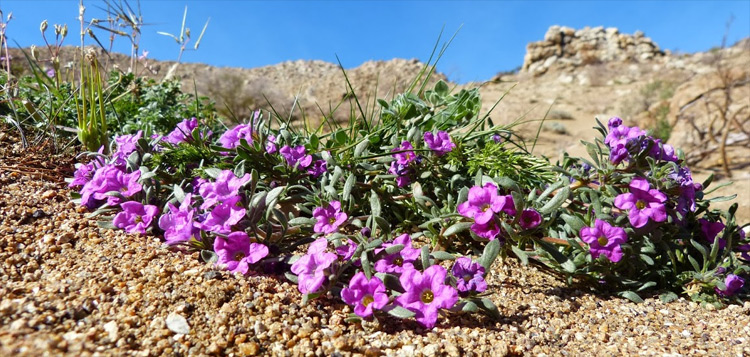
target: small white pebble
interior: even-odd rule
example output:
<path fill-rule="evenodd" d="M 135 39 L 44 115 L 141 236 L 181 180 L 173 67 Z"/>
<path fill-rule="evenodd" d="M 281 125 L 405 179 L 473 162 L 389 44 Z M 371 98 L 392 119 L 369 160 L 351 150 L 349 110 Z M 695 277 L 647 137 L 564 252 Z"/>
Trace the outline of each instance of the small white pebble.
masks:
<path fill-rule="evenodd" d="M 188 334 L 190 331 L 190 327 L 185 319 L 181 314 L 172 313 L 167 317 L 166 322 L 167 328 L 172 331 L 179 334 Z"/>

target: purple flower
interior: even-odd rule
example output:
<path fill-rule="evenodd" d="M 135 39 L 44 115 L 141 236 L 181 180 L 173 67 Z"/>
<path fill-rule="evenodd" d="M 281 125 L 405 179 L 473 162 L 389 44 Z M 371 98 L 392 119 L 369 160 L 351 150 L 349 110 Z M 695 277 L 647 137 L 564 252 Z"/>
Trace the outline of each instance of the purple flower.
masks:
<path fill-rule="evenodd" d="M 445 280 L 447 273 L 444 267 L 438 265 L 434 265 L 426 268 L 423 274 L 414 269 L 409 269 L 402 274 L 399 279 L 403 288 L 407 291 L 403 294 L 394 299 L 399 305 L 415 313 L 415 317 L 418 322 L 426 328 L 431 328 L 435 326 L 438 315 L 438 310 L 442 308 L 447 309 L 453 307 L 458 300 L 458 292 L 452 287 L 445 284 Z"/>
<path fill-rule="evenodd" d="M 123 211 L 114 216 L 113 222 L 114 226 L 124 229 L 128 233 L 133 233 L 146 234 L 146 230 L 151 224 L 159 210 L 156 206 L 150 205 L 144 205 L 136 201 L 129 201 L 119 204 Z"/>
<path fill-rule="evenodd" d="M 191 138 L 192 132 L 197 126 L 197 119 L 194 117 L 190 119 L 185 119 L 177 125 L 175 129 L 166 136 L 161 139 L 164 141 L 176 145 L 189 140 Z"/>
<path fill-rule="evenodd" d="M 685 167 L 680 167 L 678 171 L 673 173 L 669 174 L 669 178 L 676 181 L 680 184 L 679 192 L 680 192 L 676 209 L 684 218 L 689 210 L 694 212 L 697 209 L 695 199 L 696 192 L 702 190 L 702 185 L 698 183 L 694 183 L 689 168 Z"/>
<path fill-rule="evenodd" d="M 346 261 L 350 260 L 353 256 L 358 246 L 352 239 L 348 239 L 347 243 L 343 244 L 340 246 L 335 248 L 336 254 L 341 257 L 342 261 Z"/>
<path fill-rule="evenodd" d="M 624 144 L 617 144 L 615 148 L 611 148 L 610 153 L 610 161 L 615 165 L 617 165 L 623 161 L 627 160 L 630 156 L 628 150 Z"/>
<path fill-rule="evenodd" d="M 341 290 L 341 296 L 343 301 L 350 305 L 354 305 L 354 312 L 359 316 L 365 318 L 372 315 L 374 309 L 382 309 L 388 303 L 389 299 L 383 282 L 377 277 L 373 276 L 369 281 L 363 272 L 359 272 L 350 279 L 349 286 Z"/>
<path fill-rule="evenodd" d="M 159 220 L 159 227 L 165 231 L 164 236 L 167 244 L 172 245 L 188 241 L 194 237 L 200 239 L 198 224 L 194 221 L 194 210 L 191 206 L 192 202 L 192 194 L 186 194 L 184 199 L 179 208 L 170 203 L 168 204 L 169 212 L 161 216 Z"/>
<path fill-rule="evenodd" d="M 114 165 L 110 164 L 97 169 L 90 181 L 85 184 L 81 190 L 81 203 L 89 207 L 95 201 L 91 200 L 107 200 L 107 205 L 114 206 L 121 204 L 122 197 L 130 197 L 142 190 L 142 185 L 138 182 L 141 172 L 135 171 L 129 174 L 124 173 L 121 169 Z M 119 196 L 115 195 L 108 195 L 108 192 L 119 192 Z"/>
<path fill-rule="evenodd" d="M 592 256 L 595 259 L 602 255 L 606 256 L 611 262 L 616 262 L 620 261 L 623 255 L 620 245 L 627 240 L 627 236 L 625 230 L 620 227 L 613 226 L 602 220 L 596 218 L 594 227 L 585 227 L 581 228 L 580 235 L 582 240 L 589 244 L 589 248 Z"/>
<path fill-rule="evenodd" d="M 629 222 L 636 228 L 640 228 L 646 225 L 650 219 L 656 222 L 663 222 L 667 219 L 666 210 L 664 204 L 667 195 L 655 189 L 651 189 L 648 181 L 644 178 L 634 178 L 629 185 L 630 193 L 621 194 L 616 197 L 614 203 L 617 208 L 625 210 L 629 210 Z"/>
<path fill-rule="evenodd" d="M 280 149 L 279 153 L 285 158 L 288 166 L 295 168 L 294 167 L 301 169 L 307 168 L 312 162 L 312 156 L 306 154 L 306 150 L 304 146 L 297 146 L 293 148 L 287 145 Z"/>
<path fill-rule="evenodd" d="M 467 201 L 458 205 L 457 210 L 462 215 L 474 219 L 477 224 L 482 225 L 486 224 L 493 219 L 495 213 L 503 211 L 510 214 L 511 210 L 515 214 L 514 204 L 511 196 L 499 196 L 497 193 L 497 186 L 492 183 L 486 183 L 483 187 L 475 186 L 470 189 Z"/>
<path fill-rule="evenodd" d="M 531 229 L 536 227 L 540 225 L 542 218 L 540 214 L 534 209 L 524 209 L 520 217 L 519 222 L 520 226 L 524 229 Z"/>
<path fill-rule="evenodd" d="M 314 232 L 318 233 L 329 234 L 337 231 L 340 225 L 348 219 L 348 215 L 340 210 L 341 206 L 340 201 L 331 201 L 330 204 L 324 207 L 316 207 L 313 211 L 313 217 L 318 220 L 314 226 Z"/>
<path fill-rule="evenodd" d="M 697 221 L 699 221 L 701 228 L 701 230 L 706 240 L 715 244 L 717 239 L 718 234 L 726 227 L 723 223 L 719 221 L 715 222 L 711 222 L 705 218 L 701 218 Z M 726 240 L 722 238 L 718 238 L 719 244 L 719 249 L 724 249 L 726 245 Z"/>
<path fill-rule="evenodd" d="M 265 149 L 268 154 L 273 154 L 277 152 L 278 150 L 276 144 L 276 137 L 273 135 L 268 135 L 266 144 L 265 145 Z"/>
<path fill-rule="evenodd" d="M 715 288 L 716 293 L 723 297 L 728 297 L 733 295 L 737 293 L 744 285 L 744 279 L 736 275 L 732 274 L 728 274 L 726 278 L 724 283 L 726 288 L 723 290 L 721 290 L 716 287 Z"/>
<path fill-rule="evenodd" d="M 360 230 L 360 234 L 365 237 L 368 238 L 371 236 L 371 229 L 368 227 L 364 227 Z"/>
<path fill-rule="evenodd" d="M 400 146 L 395 148 L 390 151 L 395 152 L 399 152 L 392 155 L 397 159 L 396 163 L 398 164 L 407 165 L 416 160 L 416 156 L 413 151 L 413 145 L 408 141 L 403 141 Z"/>
<path fill-rule="evenodd" d="M 750 261 L 750 244 L 745 244 L 743 245 L 738 245 L 736 248 L 737 251 L 741 252 L 741 258 L 745 260 Z M 741 229 L 740 232 L 744 232 Z"/>
<path fill-rule="evenodd" d="M 611 148 L 615 148 L 618 144 L 627 145 L 627 143 L 630 139 L 634 139 L 646 135 L 645 131 L 644 131 L 637 127 L 630 127 L 619 125 L 619 126 L 611 128 L 609 134 L 605 138 L 605 143 Z"/>
<path fill-rule="evenodd" d="M 77 168 L 74 174 L 73 180 L 69 183 L 68 187 L 82 186 L 91 180 L 96 170 L 101 167 L 105 165 L 101 158 L 97 158 L 86 164 L 77 164 L 76 166 Z"/>
<path fill-rule="evenodd" d="M 241 178 L 236 177 L 232 170 L 223 170 L 213 183 L 205 183 L 201 185 L 199 191 L 204 200 L 201 209 L 206 209 L 217 203 L 233 199 L 239 195 L 239 189 L 251 180 L 251 174 L 246 174 Z"/>
<path fill-rule="evenodd" d="M 199 225 L 201 229 L 221 234 L 226 234 L 231 232 L 231 227 L 236 224 L 245 216 L 246 210 L 238 205 L 240 198 L 241 197 L 237 196 L 233 199 L 228 200 L 217 205 L 209 214 L 205 221 Z"/>
<path fill-rule="evenodd" d="M 136 134 L 130 135 L 121 135 L 115 138 L 115 141 L 117 145 L 117 149 L 113 156 L 118 156 L 125 159 L 133 152 L 137 150 L 138 141 L 142 138 L 143 134 L 143 130 L 139 130 Z"/>
<path fill-rule="evenodd" d="M 473 232 L 480 237 L 485 238 L 493 241 L 500 232 L 500 229 L 494 219 L 485 224 L 481 224 L 475 223 L 470 227 Z"/>
<path fill-rule="evenodd" d="M 413 264 L 420 256 L 420 250 L 412 247 L 412 242 L 409 234 L 403 234 L 390 243 L 384 243 L 381 248 L 376 249 L 374 253 L 378 254 L 387 248 L 396 245 L 403 245 L 403 249 L 396 253 L 387 255 L 375 263 L 374 267 L 377 272 L 388 273 L 393 273 L 400 274 L 406 269 L 413 269 Z"/>
<path fill-rule="evenodd" d="M 46 71 L 46 75 L 51 78 L 55 77 L 56 72 L 54 68 L 51 68 Z"/>
<path fill-rule="evenodd" d="M 613 117 L 609 119 L 608 124 L 610 131 L 614 128 L 616 128 L 622 125 L 622 119 L 618 117 Z"/>
<path fill-rule="evenodd" d="M 410 175 L 411 170 L 408 164 L 400 164 L 394 161 L 395 162 L 391 162 L 391 165 L 388 172 L 394 175 L 398 175 L 396 182 L 398 187 L 402 187 L 407 186 L 410 182 L 409 173 Z"/>
<path fill-rule="evenodd" d="M 324 252 L 327 242 L 326 238 L 320 238 L 311 244 L 307 254 L 298 259 L 291 267 L 291 271 L 298 276 L 298 288 L 301 293 L 305 294 L 314 293 L 320 289 L 327 279 L 328 268 L 337 260 L 337 254 Z"/>
<path fill-rule="evenodd" d="M 311 177 L 316 178 L 317 178 L 327 171 L 327 162 L 324 160 L 317 160 L 307 171 L 307 172 Z"/>
<path fill-rule="evenodd" d="M 437 156 L 441 156 L 448 152 L 453 151 L 451 150 L 457 146 L 452 142 L 448 133 L 444 131 L 438 131 L 436 136 L 431 132 L 424 133 L 424 138 L 425 142 L 430 149 L 434 151 Z"/>
<path fill-rule="evenodd" d="M 217 237 L 214 242 L 214 250 L 219 258 L 215 265 L 226 266 L 227 270 L 236 273 L 246 274 L 249 270 L 249 266 L 256 263 L 268 255 L 269 251 L 265 245 L 257 243 L 251 243 L 248 235 L 244 232 L 233 232 L 225 238 L 221 237 Z"/>
<path fill-rule="evenodd" d="M 502 136 L 498 134 L 495 134 L 491 136 L 491 139 L 496 143 L 500 144 L 503 140 Z"/>
<path fill-rule="evenodd" d="M 452 268 L 452 274 L 456 279 L 456 288 L 461 296 L 466 296 L 472 293 L 480 293 L 486 291 L 487 285 L 483 277 L 485 273 L 484 267 L 467 257 L 459 257 L 456 260 Z"/>
<path fill-rule="evenodd" d="M 225 132 L 219 139 L 220 144 L 225 148 L 230 149 L 234 149 L 240 144 L 240 140 L 242 139 L 246 140 L 249 145 L 253 142 L 253 128 L 249 125 L 245 124 L 241 124 Z"/>

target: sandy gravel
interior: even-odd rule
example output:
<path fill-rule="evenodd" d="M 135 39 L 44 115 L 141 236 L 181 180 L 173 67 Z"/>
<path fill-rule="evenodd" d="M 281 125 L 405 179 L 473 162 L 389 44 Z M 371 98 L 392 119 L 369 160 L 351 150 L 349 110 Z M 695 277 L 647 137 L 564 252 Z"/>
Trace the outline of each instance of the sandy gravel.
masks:
<path fill-rule="evenodd" d="M 682 299 L 666 304 L 653 297 L 640 304 L 572 289 L 535 267 L 525 267 L 512 260 L 497 262 L 488 281 L 503 318 L 499 322 L 472 315 L 442 316 L 435 330 L 420 329 L 416 323 L 386 318 L 363 328 L 344 321 L 352 309 L 332 298 L 319 299 L 304 307 L 295 286 L 278 277 L 255 276 L 243 277 L 216 270 L 200 262 L 197 256 L 167 250 L 158 237 L 137 236 L 98 228 L 95 221 L 85 218 L 86 212 L 68 202 L 68 191 L 50 176 L 45 179 L 6 168 L 18 166 L 24 151 L 7 139 L 1 145 L 0 201 L 0 356 L 87 355 L 352 355 L 534 355 L 750 355 L 750 302 L 714 312 Z"/>

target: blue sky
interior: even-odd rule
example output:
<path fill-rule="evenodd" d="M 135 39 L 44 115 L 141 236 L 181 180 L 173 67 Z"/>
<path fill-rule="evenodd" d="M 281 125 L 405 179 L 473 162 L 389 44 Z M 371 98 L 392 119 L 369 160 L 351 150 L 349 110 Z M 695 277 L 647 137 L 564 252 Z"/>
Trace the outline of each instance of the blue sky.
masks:
<path fill-rule="evenodd" d="M 198 51 L 185 52 L 183 62 L 201 62 L 219 66 L 256 67 L 297 59 L 318 59 L 335 63 L 337 54 L 346 69 L 368 60 L 386 60 L 397 57 L 427 60 L 441 28 L 445 27 L 444 41 L 461 27 L 460 32 L 437 67 L 453 81 L 487 80 L 500 71 L 514 69 L 522 64 L 526 43 L 541 40 L 549 26 L 556 24 L 579 28 L 586 26 L 616 27 L 626 34 L 641 30 L 662 48 L 687 52 L 703 51 L 720 44 L 729 16 L 734 16 L 728 39 L 730 44 L 750 35 L 750 0 L 736 1 L 347 1 L 180 1 L 141 0 L 141 11 L 147 24 L 144 28 L 140 47 L 149 51 L 149 57 L 162 60 L 176 60 L 179 48 L 173 40 L 156 32 L 179 32 L 184 6 L 188 7 L 187 25 L 196 39 L 205 21 L 210 17 L 210 23 Z M 34 0 L 0 0 L 0 9 L 14 14 L 6 32 L 12 46 L 15 42 L 22 46 L 43 44 L 38 28 L 41 20 L 48 19 L 51 31 L 53 23 L 68 23 L 71 32 L 65 44 L 78 45 L 77 0 L 40 1 Z M 103 15 L 97 7 L 102 1 L 85 1 L 88 18 Z M 121 52 L 129 52 L 129 42 L 120 38 L 114 48 Z"/>

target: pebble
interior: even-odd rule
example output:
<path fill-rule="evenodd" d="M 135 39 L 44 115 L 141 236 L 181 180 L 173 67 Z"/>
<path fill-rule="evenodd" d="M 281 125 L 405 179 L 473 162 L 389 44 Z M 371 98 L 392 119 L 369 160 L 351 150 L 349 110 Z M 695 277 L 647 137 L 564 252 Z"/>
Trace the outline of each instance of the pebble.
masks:
<path fill-rule="evenodd" d="M 180 334 L 189 334 L 190 330 L 190 326 L 188 324 L 186 319 L 181 315 L 176 313 L 172 313 L 168 315 L 166 321 L 166 325 L 168 329 L 175 333 Z"/>

